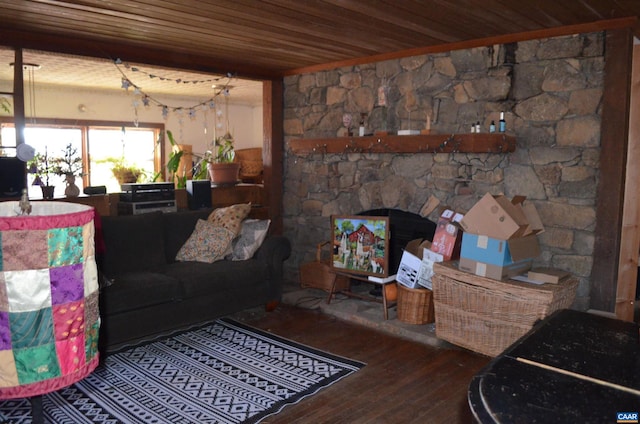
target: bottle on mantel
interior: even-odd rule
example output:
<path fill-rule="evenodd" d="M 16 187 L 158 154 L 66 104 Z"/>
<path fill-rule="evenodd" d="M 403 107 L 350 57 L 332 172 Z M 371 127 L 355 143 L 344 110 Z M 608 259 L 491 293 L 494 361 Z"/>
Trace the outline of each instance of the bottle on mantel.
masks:
<path fill-rule="evenodd" d="M 504 118 L 504 112 L 500 112 L 499 128 L 499 132 L 500 132 L 504 133 L 506 130 L 506 122 Z"/>
<path fill-rule="evenodd" d="M 361 137 L 365 135 L 365 120 L 366 114 L 362 113 L 361 112 L 361 116 L 359 130 L 359 136 L 361 136 Z"/>

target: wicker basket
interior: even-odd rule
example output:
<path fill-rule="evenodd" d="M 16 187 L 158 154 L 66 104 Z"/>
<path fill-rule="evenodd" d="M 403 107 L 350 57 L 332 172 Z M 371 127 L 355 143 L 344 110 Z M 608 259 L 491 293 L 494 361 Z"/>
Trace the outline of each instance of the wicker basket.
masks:
<path fill-rule="evenodd" d="M 263 171 L 262 148 L 248 148 L 246 149 L 239 149 L 235 151 L 237 161 L 240 162 L 240 177 L 253 177 L 261 175 Z"/>
<path fill-rule="evenodd" d="M 432 292 L 431 290 L 420 288 L 410 288 L 398 283 L 397 294 L 397 317 L 400 321 L 411 324 L 424 324 L 434 322 L 434 310 Z"/>
<path fill-rule="evenodd" d="M 518 282 L 513 280 L 502 281 L 481 277 L 458 270 L 455 262 L 434 263 L 433 287 L 436 327 L 436 336 L 455 344 L 489 356 L 496 356 L 532 328 L 536 321 L 544 318 L 556 310 L 570 307 L 575 299 L 578 282 L 576 278 L 570 277 L 557 284 L 548 284 L 538 285 Z"/>
<path fill-rule="evenodd" d="M 327 241 L 317 245 L 316 257 L 316 261 L 303 264 L 299 268 L 301 288 L 318 288 L 330 292 L 333 286 L 335 292 L 348 289 L 350 285 L 349 278 L 330 272 L 329 259 L 322 259 L 322 248 L 331 242 Z"/>

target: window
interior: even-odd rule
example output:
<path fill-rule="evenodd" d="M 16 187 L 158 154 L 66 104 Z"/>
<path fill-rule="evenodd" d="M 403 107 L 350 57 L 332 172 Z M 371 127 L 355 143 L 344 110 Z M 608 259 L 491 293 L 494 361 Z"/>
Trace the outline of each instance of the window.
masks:
<path fill-rule="evenodd" d="M 72 124 L 67 125 L 58 120 L 53 125 L 40 120 L 38 124 L 27 124 L 25 131 L 25 142 L 36 149 L 37 153 L 46 154 L 50 157 L 62 156 L 67 145 L 71 144 L 82 156 L 84 176 L 76 179 L 76 184 L 82 190 L 86 186 L 106 186 L 108 192 L 120 192 L 120 184 L 112 171 L 116 164 L 141 171 L 137 182 L 153 181 L 156 177 L 162 182 L 162 143 L 157 142 L 163 129 L 162 124 L 140 124 L 134 127 L 111 122 L 103 124 L 96 122 L 84 125 Z M 12 123 L 3 123 L 0 130 L 0 155 L 14 155 L 15 139 L 15 128 Z M 64 191 L 65 183 L 64 176 L 51 175 L 48 184 L 56 186 L 55 196 L 61 196 Z M 29 195 L 33 198 L 41 197 L 41 191 L 33 187 L 34 175 L 28 174 Z"/>
<path fill-rule="evenodd" d="M 157 135 L 156 131 L 140 128 L 132 128 L 122 127 L 118 129 L 106 127 L 98 128 L 91 126 L 88 130 L 89 164 L 91 185 L 107 185 L 107 192 L 119 192 L 121 182 L 136 182 L 134 181 L 117 181 L 112 171 L 114 165 L 133 168 L 142 171 L 137 181 L 140 182 L 153 180 L 155 175 L 159 170 L 155 168 L 155 151 Z"/>

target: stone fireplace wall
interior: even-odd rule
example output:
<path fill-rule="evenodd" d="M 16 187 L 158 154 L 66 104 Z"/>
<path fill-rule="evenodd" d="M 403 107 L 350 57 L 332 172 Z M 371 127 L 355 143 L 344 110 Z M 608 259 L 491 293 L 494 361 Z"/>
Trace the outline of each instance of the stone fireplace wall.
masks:
<path fill-rule="evenodd" d="M 350 214 L 373 208 L 395 208 L 417 213 L 431 195 L 463 214 L 485 193 L 527 196 L 536 205 L 547 230 L 539 237 L 543 253 L 535 265 L 557 267 L 568 270 L 581 279 L 576 307 L 588 308 L 589 284 L 593 259 L 596 189 L 599 172 L 601 99 L 603 89 L 604 33 L 591 33 L 404 58 L 285 78 L 285 143 L 294 138 L 340 137 L 347 134 L 342 120 L 345 113 L 352 114 L 356 136 L 361 113 L 366 114 L 366 133 L 383 130 L 393 133 L 400 129 L 423 129 L 430 125 L 433 134 L 469 133 L 472 123 L 480 122 L 481 132 L 487 132 L 492 120 L 497 126 L 500 112 L 505 112 L 508 133 L 517 136 L 516 152 L 503 154 L 437 153 L 396 154 L 350 153 L 345 137 L 345 153 L 324 155 L 320 146 L 314 154 L 296 155 L 288 149 L 285 157 L 284 228 L 293 245 L 292 258 L 286 263 L 288 279 L 298 281 L 298 265 L 314 259 L 317 244 L 329 238 L 329 217 L 333 214 Z M 379 106 L 379 96 L 383 90 L 388 106 Z"/>

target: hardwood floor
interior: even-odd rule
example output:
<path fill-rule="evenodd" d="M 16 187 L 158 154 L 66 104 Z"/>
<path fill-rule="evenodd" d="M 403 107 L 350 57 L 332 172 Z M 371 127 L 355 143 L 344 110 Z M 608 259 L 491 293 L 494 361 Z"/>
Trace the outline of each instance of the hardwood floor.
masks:
<path fill-rule="evenodd" d="M 392 424 L 411 423 L 472 423 L 473 419 L 467 403 L 467 386 L 472 376 L 489 362 L 490 358 L 461 349 L 436 348 L 392 336 L 361 326 L 344 322 L 321 312 L 281 304 L 275 311 L 257 316 L 235 317 L 253 326 L 316 348 L 367 363 L 363 369 L 296 405 L 289 406 L 275 416 L 266 419 L 263 423 L 388 423 Z"/>

